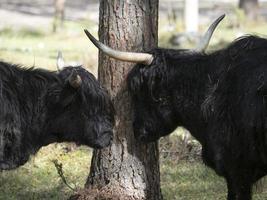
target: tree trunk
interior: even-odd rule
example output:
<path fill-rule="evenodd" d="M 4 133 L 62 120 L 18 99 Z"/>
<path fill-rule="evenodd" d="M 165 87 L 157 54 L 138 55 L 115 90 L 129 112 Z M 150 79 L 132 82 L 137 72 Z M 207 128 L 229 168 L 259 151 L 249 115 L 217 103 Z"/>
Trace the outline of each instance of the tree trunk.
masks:
<path fill-rule="evenodd" d="M 258 0 L 239 0 L 239 9 L 240 7 L 243 11 L 244 10 L 246 17 L 250 20 L 257 20 L 258 18 L 259 7 Z"/>
<path fill-rule="evenodd" d="M 81 196 L 80 199 L 93 199 L 92 195 L 98 199 L 118 199 L 125 200 L 132 199 L 137 200 L 141 199 L 152 200 L 158 200 L 162 199 L 160 188 L 159 157 L 158 144 L 156 143 L 145 145 L 135 140 L 132 128 L 133 107 L 131 101 L 126 85 L 126 78 L 128 73 L 135 64 L 118 61 L 99 53 L 99 79 L 102 85 L 107 88 L 113 100 L 116 113 L 116 123 L 114 131 L 115 136 L 112 145 L 108 148 L 101 150 L 94 150 L 93 155 L 90 174 L 86 183 L 87 193 L 87 198 Z M 158 16 L 158 0 L 100 0 L 99 27 L 99 35 L 100 41 L 117 50 L 130 51 L 135 51 L 135 52 L 147 50 L 157 46 Z"/>
<path fill-rule="evenodd" d="M 54 34 L 57 31 L 58 27 L 62 28 L 63 26 L 65 15 L 65 0 L 54 0 L 54 7 L 55 11 L 54 15 L 53 30 Z"/>

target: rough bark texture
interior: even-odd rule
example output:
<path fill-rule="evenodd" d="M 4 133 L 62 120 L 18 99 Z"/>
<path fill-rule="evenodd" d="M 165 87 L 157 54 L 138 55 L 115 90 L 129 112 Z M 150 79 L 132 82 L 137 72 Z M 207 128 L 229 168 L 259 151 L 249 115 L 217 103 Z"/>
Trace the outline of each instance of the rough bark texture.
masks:
<path fill-rule="evenodd" d="M 245 14 L 249 20 L 257 20 L 258 16 L 259 6 L 258 0 L 239 0 L 239 8 L 243 9 L 245 13 Z"/>
<path fill-rule="evenodd" d="M 138 143 L 134 138 L 132 127 L 132 115 L 133 109 L 128 91 L 126 87 L 126 78 L 128 73 L 135 64 L 117 61 L 100 53 L 99 58 L 99 79 L 102 85 L 106 87 L 112 97 L 115 106 L 116 114 L 115 136 L 114 141 L 111 147 L 101 150 L 94 150 L 91 169 L 86 185 L 88 197 L 83 199 L 136 199 L 157 200 L 162 199 L 160 189 L 159 157 L 158 144 L 154 143 L 147 145 Z M 100 6 L 99 35 L 100 41 L 117 50 L 132 51 L 136 52 L 151 49 L 157 45 L 158 17 L 158 0 L 100 0 Z M 96 188 L 98 192 L 97 197 L 92 197 Z"/>

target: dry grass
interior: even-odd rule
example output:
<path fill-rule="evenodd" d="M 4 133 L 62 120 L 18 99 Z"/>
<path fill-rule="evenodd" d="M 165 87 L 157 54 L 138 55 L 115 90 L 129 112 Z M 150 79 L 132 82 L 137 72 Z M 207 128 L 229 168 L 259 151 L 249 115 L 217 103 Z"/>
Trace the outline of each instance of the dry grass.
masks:
<path fill-rule="evenodd" d="M 62 181 L 60 177 L 58 176 L 57 171 L 52 161 L 56 159 L 63 165 L 63 170 L 69 184 L 76 189 L 83 188 L 85 182 L 89 171 L 91 156 L 91 152 L 89 148 L 85 147 L 79 147 L 73 151 L 67 152 L 68 144 L 53 144 L 41 149 L 36 156 L 35 156 L 23 166 L 15 170 L 9 171 L 4 171 L 0 173 L 0 199 L 13 200 L 21 199 L 19 200 L 40 199 L 65 199 L 74 193 Z"/>

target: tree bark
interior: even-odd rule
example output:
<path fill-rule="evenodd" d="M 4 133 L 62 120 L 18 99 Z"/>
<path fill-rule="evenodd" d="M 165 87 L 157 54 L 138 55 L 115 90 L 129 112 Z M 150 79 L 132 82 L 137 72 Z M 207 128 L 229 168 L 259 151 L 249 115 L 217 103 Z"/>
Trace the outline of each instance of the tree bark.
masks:
<path fill-rule="evenodd" d="M 99 70 L 98 76 L 102 85 L 107 88 L 113 100 L 116 113 L 116 123 L 114 131 L 115 137 L 111 146 L 101 150 L 94 150 L 92 160 L 90 173 L 86 185 L 88 197 L 97 189 L 98 199 L 120 199 L 124 200 L 131 199 L 140 200 L 138 199 L 154 200 L 158 200 L 162 199 L 160 188 L 159 157 L 158 144 L 154 143 L 145 145 L 135 140 L 132 128 L 133 107 L 131 103 L 131 99 L 126 86 L 126 78 L 128 73 L 135 64 L 115 60 L 104 55 L 100 51 L 99 58 Z M 115 49 L 125 51 L 135 51 L 135 52 L 147 50 L 157 46 L 158 16 L 158 0 L 100 0 L 99 27 L 99 37 L 102 42 Z"/>
<path fill-rule="evenodd" d="M 258 0 L 239 0 L 239 9 L 240 7 L 243 11 L 244 10 L 246 17 L 250 20 L 257 20 L 258 18 L 259 5 Z"/>

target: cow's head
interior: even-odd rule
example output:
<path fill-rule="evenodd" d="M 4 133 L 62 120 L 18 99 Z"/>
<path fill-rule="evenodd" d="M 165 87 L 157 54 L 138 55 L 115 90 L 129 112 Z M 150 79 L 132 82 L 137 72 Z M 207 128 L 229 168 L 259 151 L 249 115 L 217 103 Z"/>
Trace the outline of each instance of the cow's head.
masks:
<path fill-rule="evenodd" d="M 113 137 L 114 111 L 110 97 L 107 92 L 99 83 L 91 73 L 81 67 L 59 67 L 58 76 L 62 83 L 62 85 L 55 84 L 50 90 L 47 96 L 48 108 L 48 122 L 49 127 L 48 128 L 57 141 L 71 141 L 89 146 L 93 148 L 102 148 L 109 145 Z"/>
<path fill-rule="evenodd" d="M 30 156 L 36 153 L 40 147 L 47 145 L 54 142 L 74 142 L 96 148 L 102 148 L 107 146 L 111 143 L 113 136 L 114 112 L 111 99 L 107 92 L 99 83 L 91 73 L 81 67 L 62 67 L 62 63 L 59 59 L 59 72 L 51 72 L 44 70 L 34 70 L 30 69 L 26 71 L 28 79 L 23 82 L 26 89 L 16 95 L 24 97 L 20 99 L 16 96 L 8 100 L 1 96 L 1 121 L 0 125 L 1 129 L 0 134 L 0 169 L 13 169 L 27 162 Z M 13 89 L 6 89 L 7 94 L 11 93 Z"/>
<path fill-rule="evenodd" d="M 183 50 L 161 49 L 155 49 L 148 53 L 138 53 L 117 51 L 110 48 L 96 40 L 86 29 L 85 32 L 88 37 L 92 42 L 97 47 L 106 54 L 114 58 L 119 60 L 138 63 L 128 75 L 128 87 L 133 99 L 134 109 L 134 120 L 133 125 L 135 136 L 138 139 L 142 141 L 149 142 L 154 141 L 170 133 L 179 125 L 181 117 L 177 110 L 184 108 L 176 108 L 177 102 L 179 100 L 174 92 L 173 87 L 180 87 L 178 86 L 169 85 L 169 76 L 171 68 L 169 68 L 170 65 L 178 67 L 177 60 L 182 63 L 182 59 L 190 59 L 190 56 L 194 54 L 203 54 L 208 45 L 211 37 L 216 27 L 225 15 L 223 15 L 216 19 L 205 34 L 200 42 L 194 50 Z"/>

